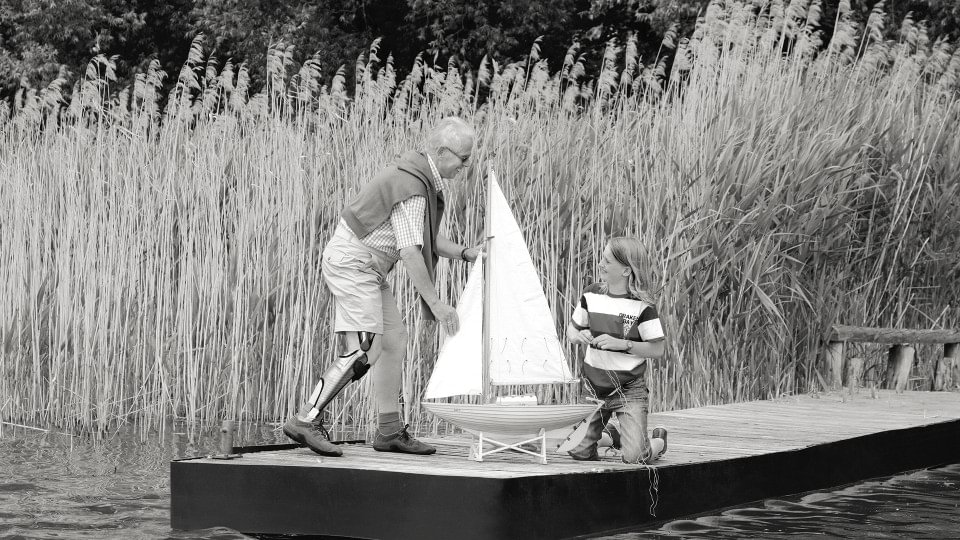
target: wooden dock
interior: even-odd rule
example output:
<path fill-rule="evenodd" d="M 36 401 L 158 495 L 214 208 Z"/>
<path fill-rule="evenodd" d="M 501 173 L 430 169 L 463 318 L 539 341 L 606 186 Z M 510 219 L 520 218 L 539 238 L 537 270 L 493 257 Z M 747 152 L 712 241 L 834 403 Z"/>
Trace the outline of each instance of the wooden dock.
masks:
<path fill-rule="evenodd" d="M 662 425 L 669 430 L 668 454 L 653 467 L 625 465 L 611 455 L 598 462 L 578 462 L 551 452 L 548 465 L 539 465 L 528 456 L 514 452 L 497 454 L 480 463 L 467 460 L 467 440 L 460 438 L 426 439 L 438 447 L 438 454 L 424 457 L 375 452 L 368 445 L 345 445 L 342 458 L 322 458 L 304 448 L 249 453 L 230 461 L 196 457 L 171 463 L 171 522 L 175 530 L 225 526 L 248 533 L 304 534 L 359 538 L 569 538 L 602 534 L 777 496 L 832 487 L 869 478 L 960 461 L 960 393 L 873 391 L 862 389 L 857 393 L 839 392 L 673 411 L 651 415 L 650 426 Z"/>

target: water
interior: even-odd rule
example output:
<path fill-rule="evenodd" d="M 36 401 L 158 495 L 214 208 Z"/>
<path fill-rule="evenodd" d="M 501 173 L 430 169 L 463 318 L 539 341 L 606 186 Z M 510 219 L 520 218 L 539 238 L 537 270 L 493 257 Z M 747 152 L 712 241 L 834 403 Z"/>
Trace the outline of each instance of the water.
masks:
<path fill-rule="evenodd" d="M 226 540 L 254 538 L 226 528 L 173 532 L 169 527 L 169 460 L 217 452 L 218 430 L 192 435 L 172 426 L 163 436 L 149 435 L 144 442 L 132 428 L 98 440 L 5 427 L 0 435 L 0 540 L 70 538 L 123 539 L 152 538 Z M 956 538 L 960 529 L 960 463 L 936 469 L 919 471 L 831 490 L 770 500 L 696 518 L 676 521 L 603 538 L 622 540 L 666 538 L 703 538 L 718 539 L 751 538 L 904 538 L 925 539 Z M 286 442 L 275 426 L 244 427 L 241 441 L 245 444 Z"/>
<path fill-rule="evenodd" d="M 785 538 L 900 539 L 936 539 L 960 537 L 960 463 L 940 468 L 918 471 L 892 477 L 872 480 L 837 489 L 773 499 L 691 519 L 677 520 L 655 527 L 629 533 L 603 537 L 610 540 L 626 540 L 684 538 L 735 539 L 748 538 L 779 539 Z"/>
<path fill-rule="evenodd" d="M 217 453 L 219 429 L 211 429 L 204 433 L 189 433 L 172 424 L 162 437 L 154 433 L 143 440 L 135 429 L 126 429 L 111 436 L 96 439 L 56 433 L 46 433 L 5 426 L 0 437 L 0 539 L 73 539 L 154 539 L 158 538 L 228 540 L 252 537 L 224 528 L 184 532 L 170 530 L 169 462 L 175 458 Z M 273 427 L 252 428 L 246 426 L 243 439 L 264 444 L 280 442 L 283 438 Z"/>

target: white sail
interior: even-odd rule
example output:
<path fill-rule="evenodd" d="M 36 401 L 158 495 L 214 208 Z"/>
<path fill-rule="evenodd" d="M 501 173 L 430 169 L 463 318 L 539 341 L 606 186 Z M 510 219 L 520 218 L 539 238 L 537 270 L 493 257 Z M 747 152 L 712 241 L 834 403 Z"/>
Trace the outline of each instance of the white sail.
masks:
<path fill-rule="evenodd" d="M 555 330 L 554 321 L 522 233 L 496 180 L 493 176 L 490 180 L 490 206 L 487 210 L 493 238 L 488 245 L 491 264 L 488 273 L 491 283 L 488 301 L 490 311 L 489 348 L 491 385 L 564 383 L 574 381 Z M 482 393 L 482 353 L 483 271 L 482 264 L 479 260 L 472 269 L 457 308 L 460 324 L 459 333 L 445 338 L 424 396 L 429 399 L 461 395 L 478 395 Z"/>
<path fill-rule="evenodd" d="M 461 295 L 457 308 L 460 324 L 459 332 L 451 336 L 446 336 L 424 395 L 425 399 L 432 399 L 457 395 L 480 395 L 482 391 L 482 318 L 483 268 L 482 259 L 478 259 L 471 270 L 464 290 Z"/>
<path fill-rule="evenodd" d="M 490 312 L 489 347 L 491 385 L 564 383 L 574 381 L 557 335 L 554 318 L 549 308 L 536 268 L 531 259 L 524 237 L 496 180 L 493 176 L 488 183 L 491 190 L 489 216 L 491 221 L 490 266 L 488 273 L 491 282 L 489 304 Z"/>

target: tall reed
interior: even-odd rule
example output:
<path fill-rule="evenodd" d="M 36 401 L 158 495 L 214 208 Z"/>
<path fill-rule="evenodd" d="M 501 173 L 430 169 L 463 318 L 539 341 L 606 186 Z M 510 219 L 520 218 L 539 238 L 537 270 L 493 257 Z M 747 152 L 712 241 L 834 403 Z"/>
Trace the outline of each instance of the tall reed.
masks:
<path fill-rule="evenodd" d="M 424 131 L 445 115 L 459 114 L 477 125 L 476 165 L 450 191 L 444 233 L 474 243 L 482 231 L 483 167 L 493 165 L 520 222 L 560 329 L 589 280 L 605 238 L 626 233 L 643 237 L 668 339 L 668 354 L 651 376 L 655 410 L 768 397 L 822 389 L 820 347 L 830 323 L 932 328 L 960 326 L 957 302 L 960 285 L 960 99 L 960 53 L 951 43 L 930 43 L 921 25 L 905 20 L 898 41 L 882 41 L 883 12 L 877 10 L 861 28 L 844 0 L 830 44 L 820 44 L 818 1 L 713 2 L 690 39 L 667 38 L 662 59 L 637 59 L 635 41 L 609 44 L 601 72 L 588 79 L 575 46 L 554 76 L 534 48 L 526 61 L 503 66 L 487 60 L 473 73 L 418 61 L 401 81 L 375 44 L 359 61 L 353 98 L 342 75 L 322 82 L 314 59 L 297 67 L 287 47 L 271 51 L 266 68 L 269 83 L 262 93 L 248 95 L 249 66 L 216 62 L 197 39 L 171 93 L 161 96 L 162 74 L 154 64 L 131 88 L 116 89 L 111 60 L 97 56 L 62 108 L 64 80 L 40 91 L 23 91 L 0 123 L 0 375 L 0 418 L 101 431 L 137 419 L 149 430 L 171 416 L 202 423 L 225 417 L 277 421 L 294 411 L 332 358 L 329 295 L 322 284 L 317 259 L 345 201 L 392 156 L 421 143 Z M 417 405 L 437 354 L 438 334 L 419 316 L 412 288 L 399 271 L 393 281 L 412 336 L 401 389 L 408 422 L 423 428 L 432 426 Z M 351 387 L 333 404 L 334 424 L 366 427 L 375 414 L 366 381 Z M 468 270 L 459 262 L 441 263 L 438 285 L 442 297 L 455 302 Z M 922 356 L 916 377 L 930 377 L 933 357 Z M 561 399 L 573 389 L 553 389 Z"/>

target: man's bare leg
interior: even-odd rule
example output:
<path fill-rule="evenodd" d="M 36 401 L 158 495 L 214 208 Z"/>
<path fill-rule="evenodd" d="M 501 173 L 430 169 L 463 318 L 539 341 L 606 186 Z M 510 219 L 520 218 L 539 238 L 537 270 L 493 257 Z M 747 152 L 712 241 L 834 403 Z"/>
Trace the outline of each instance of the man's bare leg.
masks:
<path fill-rule="evenodd" d="M 374 395 L 378 413 L 378 431 L 384 435 L 388 435 L 398 432 L 402 429 L 400 409 L 398 399 L 400 393 L 402 380 L 402 366 L 406 354 L 407 336 L 405 331 L 395 335 L 384 334 L 382 342 L 381 355 L 376 367 L 372 372 Z"/>
<path fill-rule="evenodd" d="M 412 437 L 407 433 L 406 426 L 402 423 L 398 400 L 402 382 L 402 368 L 406 353 L 408 337 L 406 330 L 391 324 L 390 330 L 385 333 L 382 340 L 382 354 L 373 373 L 374 392 L 379 414 L 377 432 L 372 446 L 376 451 L 395 452 L 425 455 L 434 454 L 437 449 Z M 393 302 L 385 302 L 386 306 L 391 306 Z M 395 319 L 399 320 L 398 312 Z"/>

